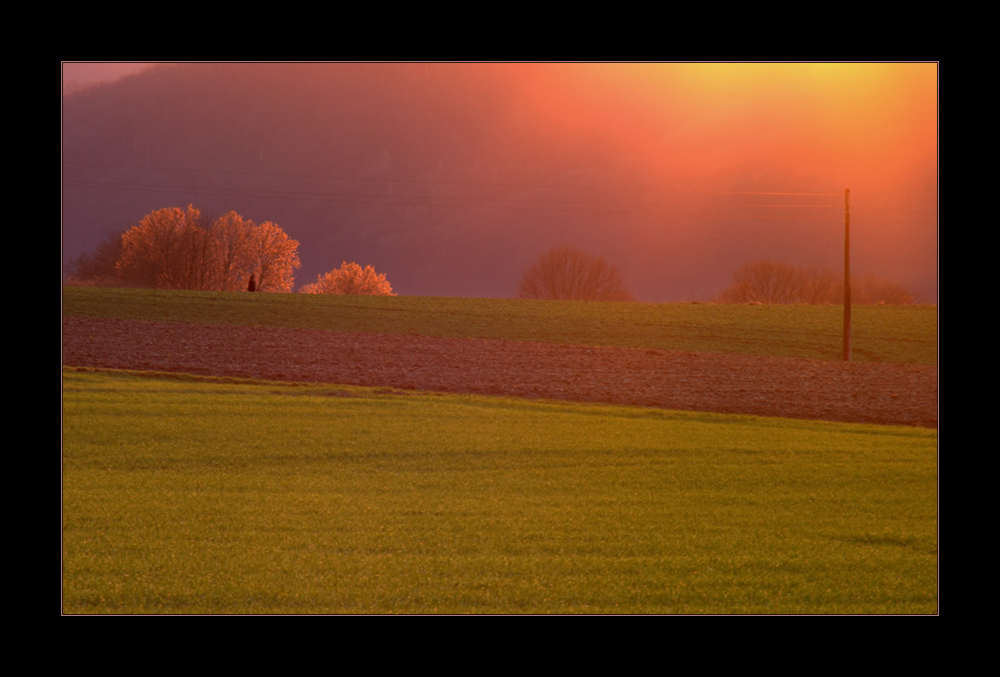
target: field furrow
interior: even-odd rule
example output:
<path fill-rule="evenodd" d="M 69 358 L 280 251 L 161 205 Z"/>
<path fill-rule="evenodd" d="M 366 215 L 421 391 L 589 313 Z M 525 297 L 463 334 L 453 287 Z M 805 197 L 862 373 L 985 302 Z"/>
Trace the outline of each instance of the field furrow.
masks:
<path fill-rule="evenodd" d="M 684 410 L 839 421 L 937 427 L 938 389 L 936 366 L 877 363 L 849 363 L 793 358 L 567 345 L 549 343 L 278 328 L 63 317 L 63 362 L 65 366 L 172 372 L 289 381 L 337 383 L 419 390 L 622 404 Z"/>

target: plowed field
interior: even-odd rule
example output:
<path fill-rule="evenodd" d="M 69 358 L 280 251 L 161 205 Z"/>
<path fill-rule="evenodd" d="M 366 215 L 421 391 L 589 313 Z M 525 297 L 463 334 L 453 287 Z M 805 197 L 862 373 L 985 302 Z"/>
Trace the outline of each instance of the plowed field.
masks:
<path fill-rule="evenodd" d="M 938 391 L 937 367 L 878 363 L 847 363 L 804 359 L 581 346 L 481 339 L 467 339 L 311 330 L 154 322 L 63 317 L 63 362 L 65 366 L 144 370 L 302 382 L 321 382 L 418 390 L 610 403 L 686 410 L 856 422 L 937 427 Z"/>

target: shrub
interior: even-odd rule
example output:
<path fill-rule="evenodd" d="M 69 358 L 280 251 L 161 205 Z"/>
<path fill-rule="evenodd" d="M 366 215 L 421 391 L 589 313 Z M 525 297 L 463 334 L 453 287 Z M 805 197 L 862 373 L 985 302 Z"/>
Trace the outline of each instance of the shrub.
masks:
<path fill-rule="evenodd" d="M 341 267 L 318 277 L 316 282 L 305 286 L 300 289 L 300 293 L 323 294 L 361 295 L 374 295 L 395 296 L 384 274 L 378 274 L 370 264 L 363 268 L 355 263 L 343 262 Z"/>

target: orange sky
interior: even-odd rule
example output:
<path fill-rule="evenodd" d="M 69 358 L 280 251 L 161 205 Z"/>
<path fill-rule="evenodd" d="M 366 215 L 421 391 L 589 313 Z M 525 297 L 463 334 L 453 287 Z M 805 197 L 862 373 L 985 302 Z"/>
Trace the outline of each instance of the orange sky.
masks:
<path fill-rule="evenodd" d="M 700 191 L 710 195 L 717 191 L 773 191 L 838 193 L 850 188 L 861 268 L 882 276 L 901 279 L 936 278 L 937 140 L 937 65 L 933 63 L 678 63 L 672 64 L 566 64 L 552 67 L 557 76 L 537 79 L 535 99 L 541 113 L 550 121 L 552 135 L 576 136 L 612 130 L 623 153 L 631 153 L 648 174 L 650 187 L 662 189 L 667 197 Z M 833 209 L 826 212 L 839 221 L 843 212 Z M 703 230 L 705 222 L 691 222 L 691 228 Z M 827 251 L 833 232 L 825 243 L 814 245 Z M 782 259 L 782 249 L 778 247 L 773 258 Z M 783 214 L 815 213 L 804 209 Z M 780 214 L 777 210 L 753 213 Z"/>
<path fill-rule="evenodd" d="M 569 78 L 540 82 L 538 99 L 557 126 L 578 132 L 598 127 L 617 129 L 623 144 L 644 152 L 654 143 L 664 152 L 664 165 L 676 166 L 678 156 L 684 160 L 684 172 L 708 175 L 752 160 L 804 171 L 830 181 L 830 188 L 843 189 L 846 183 L 898 183 L 919 165 L 936 164 L 937 66 L 929 63 L 785 64 L 729 64 L 568 64 L 560 67 Z M 588 100 L 588 118 L 580 118 L 580 108 L 558 109 L 581 96 Z M 577 91 L 559 91 L 559 86 Z"/>
<path fill-rule="evenodd" d="M 475 169 L 488 167 L 477 180 L 500 182 L 475 188 L 473 195 L 496 193 L 498 198 L 532 198 L 517 210 L 453 211 L 413 222 L 425 212 L 387 207 L 364 218 L 383 219 L 402 236 L 426 226 L 453 229 L 466 254 L 488 257 L 513 230 L 524 229 L 525 238 L 514 254 L 530 258 L 547 245 L 571 245 L 610 257 L 649 300 L 710 297 L 722 290 L 728 271 L 763 257 L 798 265 L 839 266 L 842 256 L 843 190 L 850 187 L 856 271 L 916 285 L 922 298 L 937 298 L 937 63 L 894 63 L 438 64 L 339 64 L 327 70 L 289 66 L 284 82 L 307 76 L 316 79 L 288 90 L 303 99 L 285 98 L 282 115 L 253 117 L 219 131 L 237 150 L 246 147 L 266 121 L 272 134 L 260 143 L 259 157 L 285 157 L 291 150 L 331 144 L 327 158 L 358 150 L 350 165 L 318 165 L 334 176 L 385 166 L 380 178 L 396 180 L 435 178 L 464 196 Z M 743 207 L 739 191 L 830 193 L 824 207 Z M 346 71 L 360 75 L 372 89 L 371 108 L 343 106 L 332 84 Z M 167 141 L 161 147 L 184 146 L 191 154 L 161 152 L 180 165 L 202 158 L 203 148 Z M 124 145 L 156 150 L 157 128 Z M 414 286 L 420 293 L 455 293 L 458 283 L 439 289 Z M 304 159 L 293 155 L 287 164 L 297 174 Z M 502 294 L 503 281 L 497 287 L 465 293 Z M 405 102 L 408 107 L 387 111 L 385 102 Z M 229 158 L 226 148 L 214 139 L 222 162 Z M 507 194 L 503 184 L 531 186 Z M 286 138 L 295 128 L 307 144 Z M 289 225 L 305 217 L 289 211 Z M 284 165 L 267 162 L 262 173 Z M 303 221 L 312 228 L 322 214 Z M 477 258 L 469 266 L 484 268 Z"/>

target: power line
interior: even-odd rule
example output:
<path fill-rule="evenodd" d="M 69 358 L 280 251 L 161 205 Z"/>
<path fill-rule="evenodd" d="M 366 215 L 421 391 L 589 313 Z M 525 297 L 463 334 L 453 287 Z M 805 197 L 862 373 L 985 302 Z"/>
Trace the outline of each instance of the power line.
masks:
<path fill-rule="evenodd" d="M 581 190 L 593 191 L 593 186 L 585 186 L 496 182 L 444 181 L 415 179 L 350 177 L 316 174 L 264 172 L 194 168 L 132 165 L 65 160 L 63 164 L 121 169 L 175 172 L 185 172 L 205 174 L 291 178 L 384 183 L 409 183 L 414 184 L 472 186 L 536 189 Z M 778 192 L 752 191 L 685 191 L 685 194 L 751 195 L 815 196 L 840 197 L 840 193 Z M 617 191 L 648 191 L 644 188 L 609 187 L 604 186 L 600 190 Z"/>
<path fill-rule="evenodd" d="M 773 210 L 778 209 L 841 209 L 841 204 L 765 203 L 726 203 L 706 202 L 705 197 L 715 195 L 839 197 L 840 193 L 819 193 L 776 191 L 686 191 L 671 194 L 688 197 L 666 202 L 644 202 L 621 200 L 586 200 L 502 197 L 368 194 L 360 193 L 265 189 L 196 187 L 175 185 L 104 182 L 75 179 L 65 179 L 64 187 L 142 192 L 179 193 L 219 196 L 325 202 L 344 204 L 408 207 L 478 209 L 497 209 L 510 211 L 585 214 L 598 216 L 673 217 L 715 214 L 722 218 L 744 220 L 828 221 L 833 217 L 794 215 L 759 215 L 719 214 L 720 211 L 744 208 Z M 594 190 L 583 186 L 561 186 L 533 184 L 432 181 L 428 180 L 344 177 L 315 175 L 117 165 L 105 163 L 66 161 L 64 164 L 137 170 L 194 172 L 199 174 L 321 179 L 362 182 L 493 187 L 544 190 Z M 865 222 L 906 225 L 915 222 L 868 218 Z M 609 191 L 642 191 L 642 188 L 604 188 Z"/>
<path fill-rule="evenodd" d="M 840 193 L 808 193 L 786 192 L 769 192 L 747 191 L 720 191 L 716 194 L 750 195 L 784 195 L 789 196 L 793 195 L 798 196 L 826 196 L 839 197 Z"/>
<path fill-rule="evenodd" d="M 824 208 L 842 208 L 842 205 L 830 204 L 809 205 L 803 204 L 736 204 L 728 206 L 743 207 L 787 207 Z"/>
<path fill-rule="evenodd" d="M 265 191 L 269 196 L 293 198 L 300 197 L 308 199 L 320 197 L 345 198 L 369 198 L 389 200 L 448 200 L 490 204 L 496 202 L 507 202 L 527 204 L 548 204 L 655 207 L 672 207 L 682 203 L 674 202 L 644 202 L 613 200 L 586 200 L 538 199 L 503 197 L 484 197 L 399 194 L 395 195 L 324 192 L 287 190 L 253 190 L 251 194 L 258 195 Z M 206 189 L 179 185 L 111 183 L 69 179 L 64 185 L 127 189 L 135 187 L 141 189 L 179 191 L 193 191 Z M 723 206 L 736 207 L 840 207 L 840 205 L 772 204 L 744 204 L 737 203 Z M 245 193 L 251 189 L 240 188 L 224 189 L 207 189 L 209 190 Z"/>
<path fill-rule="evenodd" d="M 179 192 L 196 195 L 238 196 L 242 197 L 388 206 L 419 207 L 443 207 L 473 209 L 501 209 L 514 211 L 629 216 L 679 216 L 690 213 L 692 207 L 687 204 L 652 203 L 612 201 L 521 199 L 517 198 L 486 198 L 441 196 L 349 194 L 295 191 L 204 188 L 195 187 L 116 183 L 68 180 L 63 183 L 67 187 L 90 188 L 144 192 Z M 759 204 L 735 204 L 723 205 L 715 204 L 702 207 L 700 212 L 749 207 L 831 208 L 839 205 Z M 643 211 L 619 209 L 566 208 L 571 205 L 622 207 L 675 207 L 673 211 Z M 765 218 L 814 219 L 821 217 L 769 216 Z M 553 203 L 556 207 L 544 207 Z"/>
<path fill-rule="evenodd" d="M 396 196 L 360 195 L 329 193 L 311 193 L 299 191 L 288 191 L 237 189 L 220 189 L 173 186 L 77 181 L 64 181 L 64 186 L 145 192 L 180 192 L 198 195 L 213 195 L 309 201 L 390 206 L 475 208 L 493 208 L 520 211 L 538 211 L 611 215 L 672 215 L 672 212 L 643 212 L 619 210 L 615 211 L 597 211 L 590 209 L 547 208 L 540 206 L 520 206 L 500 203 L 521 202 L 542 204 L 549 203 L 572 205 L 602 204 L 621 205 L 657 206 L 649 203 L 605 203 L 589 201 L 526 200 L 508 198 L 482 198 L 435 196 Z"/>
<path fill-rule="evenodd" d="M 174 172 L 187 172 L 205 174 L 247 176 L 288 178 L 385 183 L 402 183 L 436 185 L 474 186 L 491 187 L 538 189 L 583 190 L 593 191 L 592 186 L 555 185 L 494 182 L 445 181 L 414 179 L 349 177 L 328 175 L 267 172 L 257 172 L 229 170 L 171 167 L 139 166 L 65 160 L 63 164 L 121 169 Z M 634 191 L 643 189 L 631 188 L 615 188 L 603 187 L 602 190 Z"/>

